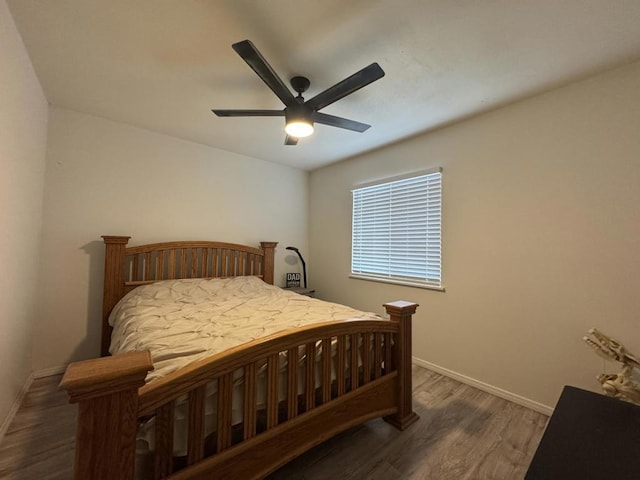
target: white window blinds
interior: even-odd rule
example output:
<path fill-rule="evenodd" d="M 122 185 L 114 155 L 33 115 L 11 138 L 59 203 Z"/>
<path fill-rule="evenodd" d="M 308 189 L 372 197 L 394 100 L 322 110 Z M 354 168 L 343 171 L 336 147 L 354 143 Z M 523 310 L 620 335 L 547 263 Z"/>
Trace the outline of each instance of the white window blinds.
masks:
<path fill-rule="evenodd" d="M 351 272 L 353 276 L 397 283 L 407 283 L 441 288 L 441 195 L 442 173 L 439 168 L 437 172 L 424 172 L 413 176 L 352 189 L 353 199 L 352 236 L 352 259 Z"/>

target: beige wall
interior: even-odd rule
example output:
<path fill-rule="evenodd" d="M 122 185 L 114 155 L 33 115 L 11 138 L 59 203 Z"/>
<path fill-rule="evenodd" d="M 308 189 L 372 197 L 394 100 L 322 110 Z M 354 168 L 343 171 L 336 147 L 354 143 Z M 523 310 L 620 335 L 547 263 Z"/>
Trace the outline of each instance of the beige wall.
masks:
<path fill-rule="evenodd" d="M 0 224 L 0 263 L 2 270 L 0 277 L 0 426 L 0 437 L 4 428 L 3 421 L 15 406 L 15 402 L 31 372 L 31 339 L 36 313 L 38 263 L 42 215 L 42 205 L 45 163 L 47 120 L 47 102 L 4 0 L 0 0 Z"/>
<path fill-rule="evenodd" d="M 421 304 L 415 320 L 414 355 L 422 360 L 537 407 L 553 406 L 565 383 L 596 390 L 595 376 L 603 370 L 603 362 L 591 352 L 580 339 L 592 325 L 622 340 L 633 351 L 640 352 L 640 63 L 636 63 L 422 136 L 312 172 L 310 180 L 310 282 L 325 298 L 379 311 L 381 302 L 397 299 L 413 300 Z M 443 166 L 443 256 L 445 293 L 349 279 L 350 245 L 350 187 L 360 183 L 435 166 Z M 607 363 L 608 372 L 617 372 L 618 364 Z"/>
<path fill-rule="evenodd" d="M 280 245 L 276 252 L 276 282 L 283 283 L 287 265 L 286 245 L 307 246 L 307 204 L 308 174 L 300 170 L 246 157 L 71 111 L 52 107 L 50 114 L 43 231 L 42 270 L 44 285 L 40 321 L 35 337 L 34 370 L 54 368 L 73 360 L 95 356 L 99 353 L 99 341 L 104 253 L 101 235 L 131 235 L 131 244 L 182 239 L 209 239 L 256 245 L 262 240 L 280 241 Z"/>

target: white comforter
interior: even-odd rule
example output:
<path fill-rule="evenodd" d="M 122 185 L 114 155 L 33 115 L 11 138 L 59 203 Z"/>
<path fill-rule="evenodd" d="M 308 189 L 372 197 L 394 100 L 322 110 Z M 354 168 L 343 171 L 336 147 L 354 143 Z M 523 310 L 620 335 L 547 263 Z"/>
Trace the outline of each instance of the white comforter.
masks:
<path fill-rule="evenodd" d="M 319 322 L 352 318 L 380 319 L 378 315 L 300 295 L 265 283 L 257 277 L 236 277 L 227 279 L 203 279 L 169 280 L 138 287 L 125 296 L 112 311 L 109 322 L 114 328 L 110 350 L 114 354 L 137 350 L 150 350 L 155 368 L 146 378 L 149 383 L 192 362 L 260 337 L 284 330 Z"/>

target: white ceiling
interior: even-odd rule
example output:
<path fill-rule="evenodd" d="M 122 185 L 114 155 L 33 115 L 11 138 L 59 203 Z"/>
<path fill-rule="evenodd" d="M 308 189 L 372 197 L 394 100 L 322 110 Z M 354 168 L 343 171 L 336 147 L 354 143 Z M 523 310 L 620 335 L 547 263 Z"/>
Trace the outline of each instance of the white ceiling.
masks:
<path fill-rule="evenodd" d="M 339 160 L 640 58 L 640 0 L 143 0 L 7 0 L 49 103 L 249 156 L 309 170 Z M 322 111 L 373 125 L 363 134 L 317 124 L 315 135 L 301 140 L 297 146 L 284 146 L 284 118 L 217 118 L 210 108 L 282 109 L 280 101 L 232 49 L 230 44 L 249 38 L 286 83 L 294 75 L 305 75 L 313 82 L 305 97 L 311 97 L 376 60 L 386 72 L 385 77 Z"/>

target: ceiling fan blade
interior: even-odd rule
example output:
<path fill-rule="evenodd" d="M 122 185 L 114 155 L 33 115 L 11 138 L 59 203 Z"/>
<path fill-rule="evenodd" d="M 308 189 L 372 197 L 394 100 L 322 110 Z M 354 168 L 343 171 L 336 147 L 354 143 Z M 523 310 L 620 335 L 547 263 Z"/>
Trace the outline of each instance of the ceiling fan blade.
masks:
<path fill-rule="evenodd" d="M 286 135 L 284 145 L 297 145 L 298 139 L 298 138 L 288 135 Z"/>
<path fill-rule="evenodd" d="M 284 116 L 284 110 L 249 110 L 237 109 L 231 110 L 217 109 L 213 109 L 212 112 L 220 117 L 254 117 L 277 116 Z"/>
<path fill-rule="evenodd" d="M 232 47 L 245 61 L 264 82 L 278 97 L 286 106 L 296 103 L 295 98 L 291 92 L 285 84 L 256 48 L 251 41 L 246 40 L 233 44 Z"/>
<path fill-rule="evenodd" d="M 377 80 L 383 77 L 385 73 L 377 63 L 373 63 L 331 87 L 320 93 L 305 103 L 316 111 L 321 109 L 352 93 Z"/>
<path fill-rule="evenodd" d="M 313 120 L 317 123 L 336 127 L 350 130 L 362 133 L 372 126 L 370 125 L 355 121 L 344 118 L 326 114 L 318 112 L 316 112 Z"/>

